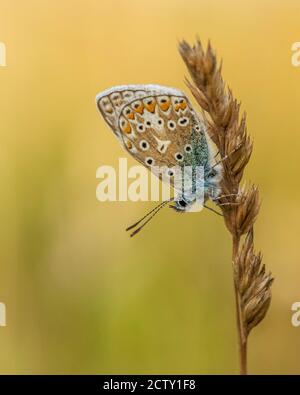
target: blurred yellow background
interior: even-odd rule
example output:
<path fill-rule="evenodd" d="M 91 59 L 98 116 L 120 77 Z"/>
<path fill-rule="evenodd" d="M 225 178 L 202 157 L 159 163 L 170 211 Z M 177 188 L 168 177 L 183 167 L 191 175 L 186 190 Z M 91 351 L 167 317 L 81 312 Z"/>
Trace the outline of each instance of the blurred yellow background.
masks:
<path fill-rule="evenodd" d="M 0 111 L 1 133 L 0 157 L 1 179 L 1 240 L 0 299 L 7 307 L 7 327 L 0 327 L 0 373 L 222 373 L 238 373 L 234 302 L 230 253 L 230 238 L 221 219 L 209 212 L 180 215 L 166 208 L 137 238 L 130 239 L 123 229 L 153 206 L 150 202 L 99 203 L 96 199 L 96 168 L 102 164 L 117 165 L 119 157 L 127 156 L 98 113 L 94 101 L 96 93 L 113 85 L 133 83 L 156 83 L 187 90 L 183 81 L 187 72 L 177 50 L 178 39 L 185 38 L 192 43 L 197 34 L 205 44 L 209 38 L 219 58 L 224 60 L 223 75 L 248 114 L 248 129 L 254 141 L 254 152 L 245 177 L 259 185 L 262 199 L 262 208 L 255 227 L 256 247 L 262 250 L 265 263 L 275 277 L 272 303 L 267 317 L 249 336 L 249 373 L 300 373 L 300 329 L 291 325 L 291 304 L 300 299 L 299 204 L 299 180 L 300 124 L 299 109 L 300 69 L 291 65 L 291 44 L 300 40 L 299 23 L 300 4 L 298 0 L 277 1 L 189 0 L 96 0 L 0 0 L 0 40 L 7 46 L 7 68 L 0 67 Z"/>

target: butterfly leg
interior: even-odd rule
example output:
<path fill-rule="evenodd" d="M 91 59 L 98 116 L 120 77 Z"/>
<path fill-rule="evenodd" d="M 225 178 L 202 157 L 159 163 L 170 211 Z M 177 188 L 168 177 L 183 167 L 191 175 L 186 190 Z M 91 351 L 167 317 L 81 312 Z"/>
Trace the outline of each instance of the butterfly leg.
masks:
<path fill-rule="evenodd" d="M 223 202 L 225 203 L 216 204 L 219 206 L 225 206 L 230 205 L 235 206 L 233 205 L 238 205 L 241 203 L 239 202 Z"/>
<path fill-rule="evenodd" d="M 223 199 L 221 198 L 225 198 L 233 196 L 238 196 L 238 193 L 234 194 L 221 195 L 216 197 L 212 199 L 213 201 Z"/>
<path fill-rule="evenodd" d="M 223 214 L 222 214 L 210 207 L 205 205 L 204 203 L 203 207 L 211 211 L 220 216 L 223 216 Z"/>
<path fill-rule="evenodd" d="M 216 159 L 216 158 L 220 153 L 219 149 L 215 155 L 214 154 L 214 159 Z"/>

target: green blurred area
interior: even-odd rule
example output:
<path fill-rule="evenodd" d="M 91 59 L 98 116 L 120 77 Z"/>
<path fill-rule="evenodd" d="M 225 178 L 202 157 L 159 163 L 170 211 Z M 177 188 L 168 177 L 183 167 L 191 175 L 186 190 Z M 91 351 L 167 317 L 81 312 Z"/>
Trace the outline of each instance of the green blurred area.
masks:
<path fill-rule="evenodd" d="M 248 114 L 248 129 L 254 141 L 254 152 L 245 177 L 258 184 L 262 199 L 262 207 L 255 229 L 256 247 L 262 250 L 265 263 L 275 276 L 271 308 L 265 320 L 251 335 L 249 345 L 249 372 L 254 373 L 300 373 L 300 329 L 291 325 L 291 304 L 300 299 L 299 206 L 299 154 L 300 144 L 299 113 L 300 69 L 291 65 L 291 44 L 299 39 L 299 1 L 196 1 L 122 0 L 100 1 L 0 0 L 0 40 L 7 46 L 7 68 L 0 67 L 0 111 L 1 133 L 0 159 L 1 179 L 1 240 L 0 299 L 7 307 L 7 327 L 0 328 L 0 373 L 237 373 L 238 369 L 231 261 L 231 241 L 221 219 L 208 212 L 180 215 L 165 209 L 147 229 L 133 240 L 123 230 L 152 207 L 154 203 L 101 203 L 96 200 L 96 169 L 103 164 L 118 166 L 118 158 L 126 155 L 97 112 L 94 100 L 96 93 L 112 85 L 134 83 L 156 83 L 187 90 L 183 81 L 186 71 L 176 48 L 179 39 L 195 40 L 196 33 L 205 43 L 210 39 L 220 59 L 224 60 L 223 75 Z"/>

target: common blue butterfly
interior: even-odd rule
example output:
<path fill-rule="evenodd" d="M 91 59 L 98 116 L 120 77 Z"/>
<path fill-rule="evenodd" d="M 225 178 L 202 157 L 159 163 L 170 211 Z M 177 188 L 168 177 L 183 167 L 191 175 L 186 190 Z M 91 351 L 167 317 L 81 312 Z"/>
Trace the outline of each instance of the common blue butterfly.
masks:
<path fill-rule="evenodd" d="M 158 85 L 125 85 L 113 87 L 100 93 L 96 96 L 97 106 L 103 117 L 127 152 L 151 171 L 155 173 L 157 168 L 165 168 L 165 174 L 160 173 L 155 175 L 167 180 L 173 187 L 177 169 L 189 168 L 194 169 L 199 167 L 203 169 L 203 177 L 198 177 L 193 170 L 190 175 L 190 188 L 182 187 L 181 191 L 170 207 L 179 212 L 199 211 L 194 208 L 199 202 L 196 190 L 203 190 L 203 198 L 202 208 L 207 198 L 216 202 L 221 191 L 219 186 L 222 175 L 222 167 L 219 162 L 214 164 L 214 156 L 212 146 L 202 118 L 196 113 L 185 94 L 179 90 Z M 171 201 L 164 201 L 139 221 L 126 230 L 132 229 L 145 220 L 143 224 L 132 235 L 137 233 L 164 205 Z M 197 188 L 199 183 L 201 188 Z"/>

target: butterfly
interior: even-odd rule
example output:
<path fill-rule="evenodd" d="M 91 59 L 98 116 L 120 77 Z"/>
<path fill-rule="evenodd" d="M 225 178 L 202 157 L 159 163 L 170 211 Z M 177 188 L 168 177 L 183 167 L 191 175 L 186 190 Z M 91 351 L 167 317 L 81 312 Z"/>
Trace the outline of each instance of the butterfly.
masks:
<path fill-rule="evenodd" d="M 161 203 L 140 220 L 131 226 L 127 230 L 135 229 L 131 236 L 139 232 L 154 216 L 158 211 L 168 203 L 173 202 L 170 207 L 179 212 L 196 211 L 195 208 L 199 202 L 197 190 L 203 191 L 204 202 L 209 199 L 217 201 L 220 191 L 220 182 L 222 178 L 222 167 L 220 162 L 214 163 L 214 152 L 203 120 L 194 110 L 186 95 L 178 89 L 156 85 L 123 85 L 110 88 L 96 95 L 96 104 L 104 119 L 126 151 L 160 178 L 170 183 L 177 190 L 179 185 L 175 185 L 176 176 L 186 167 L 192 169 L 186 182 L 186 177 L 181 177 L 180 190 L 176 197 Z M 198 176 L 194 170 L 198 168 L 203 169 L 202 176 Z M 206 207 L 215 211 L 201 203 Z"/>

